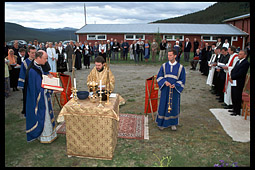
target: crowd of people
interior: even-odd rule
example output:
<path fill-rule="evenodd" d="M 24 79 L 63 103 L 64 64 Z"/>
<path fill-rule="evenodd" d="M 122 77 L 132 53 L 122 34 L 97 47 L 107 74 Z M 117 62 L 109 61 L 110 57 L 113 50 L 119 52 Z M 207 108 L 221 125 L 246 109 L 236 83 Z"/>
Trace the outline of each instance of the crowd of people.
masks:
<path fill-rule="evenodd" d="M 207 42 L 204 47 L 198 56 L 199 50 L 196 51 L 196 60 L 192 61 L 192 65 L 191 69 L 193 69 L 197 66 L 194 65 L 199 62 L 200 64 L 200 71 L 203 75 L 207 76 L 207 80 L 206 84 L 211 85 L 211 93 L 216 95 L 217 97 L 216 99 L 220 102 L 225 109 L 229 109 L 230 115 L 233 116 L 240 115 L 241 106 L 242 102 L 242 94 L 245 83 L 246 77 L 249 67 L 248 57 L 247 59 L 248 54 L 247 50 L 237 50 L 235 46 L 230 46 L 226 39 L 224 44 L 222 44 L 219 38 L 218 42 L 214 44 L 210 47 Z"/>
<path fill-rule="evenodd" d="M 90 74 L 93 77 L 108 77 L 102 75 L 107 73 L 103 66 L 107 57 L 118 61 L 120 56 L 122 60 L 127 60 L 128 52 L 130 53 L 129 57 L 137 62 L 143 61 L 147 62 L 152 52 L 152 61 L 155 61 L 158 47 L 159 47 L 159 61 L 163 61 L 165 57 L 170 61 L 163 63 L 156 79 L 161 89 L 160 105 L 166 105 L 167 102 L 170 107 L 163 107 L 159 106 L 159 109 L 156 121 L 160 130 L 171 126 L 171 130 L 176 130 L 176 125 L 178 125 L 178 118 L 180 103 L 179 96 L 184 87 L 186 79 L 186 75 L 184 67 L 179 63 L 182 52 L 182 43 L 178 39 L 172 48 L 171 43 L 164 40 L 158 45 L 154 38 L 151 45 L 146 39 L 144 43 L 140 38 L 138 42 L 134 41 L 129 45 L 125 40 L 119 44 L 116 40 L 110 39 L 105 45 L 103 40 L 98 45 L 96 41 L 94 46 L 87 42 L 83 44 L 78 42 L 75 43 L 71 40 L 65 49 L 61 42 L 57 43 L 47 42 L 44 48 L 36 40 L 26 48 L 18 46 L 18 41 L 15 41 L 12 49 L 5 45 L 5 95 L 7 98 L 10 94 L 10 87 L 15 91 L 22 89 L 23 97 L 23 108 L 21 112 L 26 118 L 26 133 L 28 142 L 38 139 L 42 143 L 52 143 L 57 137 L 55 128 L 56 126 L 51 99 L 53 92 L 52 90 L 40 87 L 43 75 L 53 77 L 49 72 L 59 72 L 72 71 L 73 56 L 75 56 L 75 68 L 79 71 L 82 67 L 82 57 L 84 66 L 88 69 L 90 68 L 90 58 L 94 60 L 96 65 Z M 194 55 L 192 61 L 189 61 L 191 47 L 191 43 L 187 37 L 184 43 L 184 62 L 190 62 L 191 66 L 190 70 L 195 70 L 199 62 L 202 75 L 208 76 L 206 84 L 212 87 L 210 92 L 219 97 L 216 99 L 223 103 L 224 108 L 228 109 L 232 116 L 240 115 L 242 100 L 242 94 L 245 83 L 246 75 L 249 68 L 248 55 L 247 50 L 236 50 L 235 46 L 230 46 L 226 39 L 222 45 L 220 38 L 217 43 L 210 45 L 202 41 L 199 47 L 199 43 L 195 38 L 193 44 Z M 166 101 L 173 92 L 172 103 Z M 111 72 L 111 83 L 114 83 L 114 77 Z M 115 86 L 111 86 L 112 91 Z"/>
<path fill-rule="evenodd" d="M 231 97 L 226 98 L 231 92 L 227 92 L 226 88 L 231 89 L 235 87 L 225 85 L 229 85 L 231 69 L 238 59 L 237 53 L 241 50 L 229 45 L 227 38 L 224 43 L 222 43 L 220 37 L 215 44 L 210 45 L 202 40 L 199 42 L 195 37 L 192 45 L 188 37 L 183 43 L 177 38 L 173 46 L 170 42 L 163 39 L 159 45 L 154 38 L 150 44 L 147 39 L 143 42 L 140 37 L 138 41 L 134 40 L 130 45 L 125 39 L 119 43 L 116 39 L 111 38 L 111 40 L 95 42 L 92 46 L 92 43 L 86 41 L 84 43 L 70 41 L 66 47 L 63 46 L 61 41 L 58 43 L 46 42 L 45 44 L 41 43 L 40 44 L 36 38 L 32 44 L 31 40 L 26 47 L 19 47 L 18 40 L 14 42 L 13 47 L 9 47 L 5 45 L 5 95 L 7 98 L 10 94 L 11 87 L 14 91 L 18 91 L 23 88 L 25 70 L 34 58 L 36 51 L 41 50 L 45 51 L 48 56 L 48 62 L 45 64 L 50 68 L 49 72 L 59 72 L 72 71 L 72 55 L 75 54 L 75 69 L 80 70 L 84 64 L 85 69 L 90 69 L 90 61 L 94 61 L 97 56 L 102 56 L 106 61 L 106 57 L 110 57 L 113 61 L 123 60 L 127 60 L 128 57 L 138 63 L 143 61 L 147 62 L 151 55 L 152 59 L 155 63 L 157 54 L 159 54 L 158 60 L 162 61 L 167 58 L 168 51 L 174 49 L 177 53 L 176 61 L 179 62 L 183 52 L 184 52 L 184 62 L 189 62 L 191 66 L 190 70 L 196 70 L 199 63 L 200 67 L 199 69 L 202 74 L 209 77 L 207 82 L 212 88 L 212 93 L 217 95 L 219 102 L 224 102 L 225 108 L 233 108 L 232 104 Z M 194 53 L 193 59 L 190 60 L 190 53 L 192 46 Z M 227 65 L 225 67 L 220 67 L 218 63 Z M 233 56 L 235 56 L 235 60 L 231 61 Z M 245 54 L 249 55 L 246 50 Z"/>

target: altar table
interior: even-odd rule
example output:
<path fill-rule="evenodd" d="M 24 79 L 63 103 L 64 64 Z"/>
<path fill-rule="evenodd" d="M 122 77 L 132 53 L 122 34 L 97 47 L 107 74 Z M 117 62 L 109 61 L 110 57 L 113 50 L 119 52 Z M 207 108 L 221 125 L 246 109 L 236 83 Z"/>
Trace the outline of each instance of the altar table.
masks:
<path fill-rule="evenodd" d="M 77 104 L 73 98 L 66 103 L 63 107 L 58 117 L 57 121 L 60 122 L 66 121 L 66 134 L 67 154 L 69 157 L 72 156 L 84 157 L 88 158 L 99 159 L 112 160 L 114 152 L 117 143 L 119 116 L 119 96 L 117 93 L 116 97 L 110 99 L 111 104 L 106 106 L 104 101 L 101 103 L 105 106 L 102 108 L 97 107 L 99 104 L 99 99 L 94 103 L 91 102 L 89 98 L 82 100 L 77 99 Z"/>

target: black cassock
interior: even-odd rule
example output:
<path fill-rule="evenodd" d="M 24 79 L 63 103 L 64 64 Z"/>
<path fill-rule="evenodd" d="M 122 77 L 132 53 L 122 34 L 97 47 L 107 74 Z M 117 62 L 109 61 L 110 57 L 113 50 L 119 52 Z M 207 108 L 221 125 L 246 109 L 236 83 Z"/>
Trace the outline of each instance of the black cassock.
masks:
<path fill-rule="evenodd" d="M 81 62 L 82 56 L 82 50 L 80 46 L 77 47 L 76 45 L 74 48 L 74 51 L 76 56 L 75 63 L 75 67 L 78 71 L 79 70 L 82 68 L 82 60 Z"/>
<path fill-rule="evenodd" d="M 57 68 L 57 72 L 65 73 L 63 72 L 67 71 L 67 64 L 65 60 L 64 55 L 65 50 L 63 46 L 62 49 L 62 51 L 60 51 L 57 47 L 56 52 L 58 55 Z"/>
<path fill-rule="evenodd" d="M 90 66 L 90 56 L 92 49 L 92 47 L 88 45 L 87 46 L 85 45 L 84 44 L 83 49 L 82 53 L 83 51 L 84 61 L 84 66 L 87 66 L 85 67 Z"/>

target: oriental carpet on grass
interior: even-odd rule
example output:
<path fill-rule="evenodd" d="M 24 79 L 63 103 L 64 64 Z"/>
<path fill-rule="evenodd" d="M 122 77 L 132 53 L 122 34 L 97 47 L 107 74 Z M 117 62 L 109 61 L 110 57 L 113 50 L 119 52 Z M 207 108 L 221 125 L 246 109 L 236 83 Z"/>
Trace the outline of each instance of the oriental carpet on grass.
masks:
<path fill-rule="evenodd" d="M 119 138 L 136 139 L 149 139 L 148 122 L 148 117 L 147 117 L 143 115 L 129 114 L 120 114 L 119 117 L 119 125 L 118 136 Z M 59 124 L 56 129 L 58 134 L 65 134 L 65 122 Z"/>

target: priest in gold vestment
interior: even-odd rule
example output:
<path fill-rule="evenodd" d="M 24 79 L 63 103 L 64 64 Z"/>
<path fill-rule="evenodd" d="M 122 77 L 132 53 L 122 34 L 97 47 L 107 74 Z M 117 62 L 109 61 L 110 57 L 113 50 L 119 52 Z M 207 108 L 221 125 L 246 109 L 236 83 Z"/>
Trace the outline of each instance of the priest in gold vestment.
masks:
<path fill-rule="evenodd" d="M 100 80 L 102 80 L 102 85 L 106 85 L 107 77 L 107 70 L 104 64 L 105 62 L 104 58 L 101 56 L 97 56 L 95 60 L 95 66 L 90 73 L 87 78 L 87 82 L 94 81 L 99 84 L 100 84 Z M 110 85 L 110 89 L 113 93 L 115 83 L 115 79 L 113 74 L 112 73 L 110 69 L 109 70 Z"/>
<path fill-rule="evenodd" d="M 107 76 L 107 69 L 105 65 L 105 61 L 103 57 L 101 56 L 99 56 L 95 58 L 95 66 L 89 74 L 87 78 L 87 83 L 93 81 L 94 81 L 99 84 L 100 84 L 100 80 L 102 80 L 102 89 L 104 89 L 103 85 L 104 87 L 104 84 L 106 88 Z M 114 91 L 115 83 L 115 79 L 109 67 L 109 71 L 110 87 L 110 91 L 112 92 Z M 121 105 L 125 104 L 125 100 L 119 95 L 120 105 Z M 88 88 L 89 90 L 89 87 Z"/>

